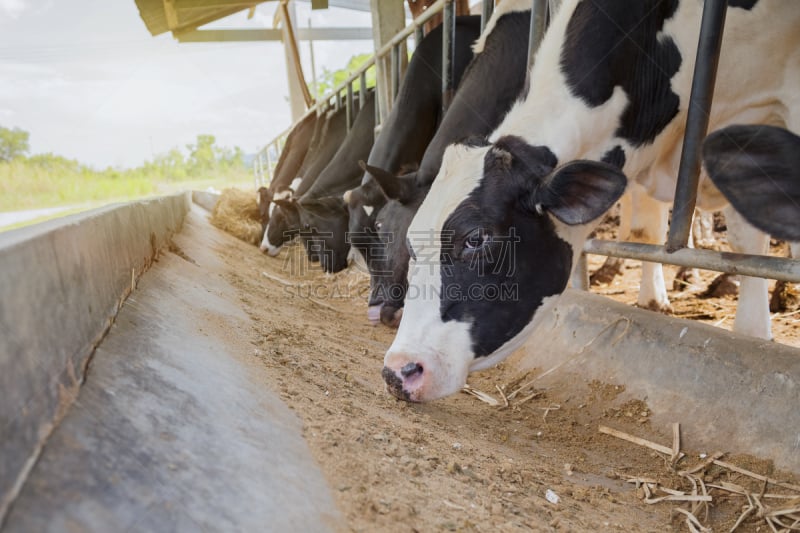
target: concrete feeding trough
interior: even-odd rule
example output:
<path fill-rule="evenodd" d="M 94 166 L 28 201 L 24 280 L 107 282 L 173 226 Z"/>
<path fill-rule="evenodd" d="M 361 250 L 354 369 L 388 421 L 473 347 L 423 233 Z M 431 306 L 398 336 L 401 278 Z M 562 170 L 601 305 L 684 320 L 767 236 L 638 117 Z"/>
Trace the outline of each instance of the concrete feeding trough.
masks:
<path fill-rule="evenodd" d="M 213 208 L 213 194 L 183 194 L 112 206 L 0 235 L 0 458 L 0 524 L 6 532 L 48 529 L 111 530 L 137 526 L 141 529 L 233 529 L 318 530 L 342 525 L 329 488 L 302 439 L 300 422 L 264 384 L 265 366 L 243 355 L 253 352 L 246 335 L 252 320 L 242 310 L 234 287 L 220 274 L 219 235 L 207 222 L 208 213 L 191 201 Z M 537 385 L 565 388 L 592 378 L 625 385 L 625 394 L 646 398 L 655 422 L 682 422 L 686 448 L 757 454 L 774 460 L 777 467 L 800 473 L 800 349 L 757 340 L 687 320 L 669 318 L 579 291 L 567 291 L 551 316 L 540 325 L 530 342 L 510 360 L 522 371 L 537 369 Z M 169 505 L 181 501 L 180 513 Z"/>

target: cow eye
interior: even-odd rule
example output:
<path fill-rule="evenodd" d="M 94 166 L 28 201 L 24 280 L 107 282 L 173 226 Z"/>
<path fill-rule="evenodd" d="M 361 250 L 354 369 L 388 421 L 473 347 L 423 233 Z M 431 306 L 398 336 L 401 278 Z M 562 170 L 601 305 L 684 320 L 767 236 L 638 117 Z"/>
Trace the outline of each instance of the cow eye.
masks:
<path fill-rule="evenodd" d="M 491 239 L 490 234 L 481 229 L 475 229 L 464 239 L 464 249 L 468 251 L 477 251 L 487 246 Z"/>
<path fill-rule="evenodd" d="M 379 221 L 375 223 L 375 226 L 377 231 L 381 231 L 382 227 L 382 223 Z"/>

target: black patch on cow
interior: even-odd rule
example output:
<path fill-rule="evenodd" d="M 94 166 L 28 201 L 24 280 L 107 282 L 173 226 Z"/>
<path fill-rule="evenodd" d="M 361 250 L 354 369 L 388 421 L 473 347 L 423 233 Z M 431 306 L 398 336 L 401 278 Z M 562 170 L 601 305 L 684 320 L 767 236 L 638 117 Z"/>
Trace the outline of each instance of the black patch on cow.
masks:
<path fill-rule="evenodd" d="M 621 86 L 629 97 L 629 103 L 622 115 L 616 135 L 637 146 L 651 142 L 678 113 L 679 97 L 672 91 L 670 80 L 681 65 L 681 55 L 674 41 L 668 37 L 659 37 L 665 22 L 675 14 L 679 0 L 655 0 L 631 2 L 620 2 L 616 0 L 585 0 L 576 7 L 568 24 L 561 56 L 561 67 L 571 92 L 591 107 L 600 106 L 610 99 L 615 87 Z"/>
<path fill-rule="evenodd" d="M 758 0 L 728 0 L 728 6 L 731 7 L 741 8 L 746 10 L 750 10 L 757 4 Z"/>
<path fill-rule="evenodd" d="M 626 161 L 625 153 L 621 146 L 617 145 L 602 156 L 601 161 L 608 163 L 622 169 Z"/>
<path fill-rule="evenodd" d="M 470 333 L 476 358 L 489 355 L 518 334 L 531 320 L 545 297 L 561 293 L 568 283 L 573 247 L 557 236 L 549 216 L 530 210 L 523 198 L 542 184 L 542 180 L 558 162 L 547 148 L 530 146 L 517 137 L 502 137 L 484 157 L 484 175 L 479 185 L 448 217 L 443 227 L 441 257 L 441 275 L 442 287 L 440 310 L 442 321 L 456 320 L 470 323 Z M 489 235 L 485 245 L 477 250 L 468 248 L 469 240 L 480 242 L 483 235 Z M 480 293 L 472 292 L 470 287 L 481 287 Z"/>

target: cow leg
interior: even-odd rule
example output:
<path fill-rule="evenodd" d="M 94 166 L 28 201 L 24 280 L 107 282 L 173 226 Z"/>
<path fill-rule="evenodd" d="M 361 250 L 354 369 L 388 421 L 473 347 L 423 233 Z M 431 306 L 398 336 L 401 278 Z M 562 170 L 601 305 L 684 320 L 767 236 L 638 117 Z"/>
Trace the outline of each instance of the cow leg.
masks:
<path fill-rule="evenodd" d="M 633 209 L 632 211 L 630 241 L 652 244 L 663 244 L 667 230 L 668 212 L 668 205 L 651 198 L 639 187 L 633 187 L 632 194 Z M 637 305 L 640 307 L 662 312 L 670 312 L 671 308 L 667 294 L 663 273 L 663 266 L 659 263 L 642 262 L 642 277 Z"/>
<path fill-rule="evenodd" d="M 768 340 L 772 338 L 769 313 L 768 288 L 767 279 L 741 276 L 736 316 L 733 328 L 736 332 Z M 729 243 L 734 252 L 765 255 L 768 251 L 769 243 L 769 236 L 751 226 L 733 208 L 729 206 L 724 209 L 727 225 L 727 234 Z"/>
<path fill-rule="evenodd" d="M 593 286 L 604 284 L 610 284 L 616 276 L 622 273 L 624 263 L 624 259 L 616 257 L 608 256 L 602 265 L 589 276 L 589 284 Z M 618 241 L 623 242 L 630 239 L 630 232 L 632 201 L 630 192 L 627 192 L 619 199 L 620 209 L 619 215 L 620 219 L 620 224 L 617 236 Z"/>

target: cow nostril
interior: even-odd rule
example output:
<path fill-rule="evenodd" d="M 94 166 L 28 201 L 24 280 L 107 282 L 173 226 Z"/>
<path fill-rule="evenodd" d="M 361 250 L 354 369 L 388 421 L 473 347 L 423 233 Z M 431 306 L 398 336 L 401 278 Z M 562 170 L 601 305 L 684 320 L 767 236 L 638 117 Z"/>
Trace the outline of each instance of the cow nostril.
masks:
<path fill-rule="evenodd" d="M 418 374 L 423 374 L 423 367 L 417 363 L 412 362 L 405 365 L 400 371 L 401 375 L 405 378 L 409 378 L 414 376 Z"/>

